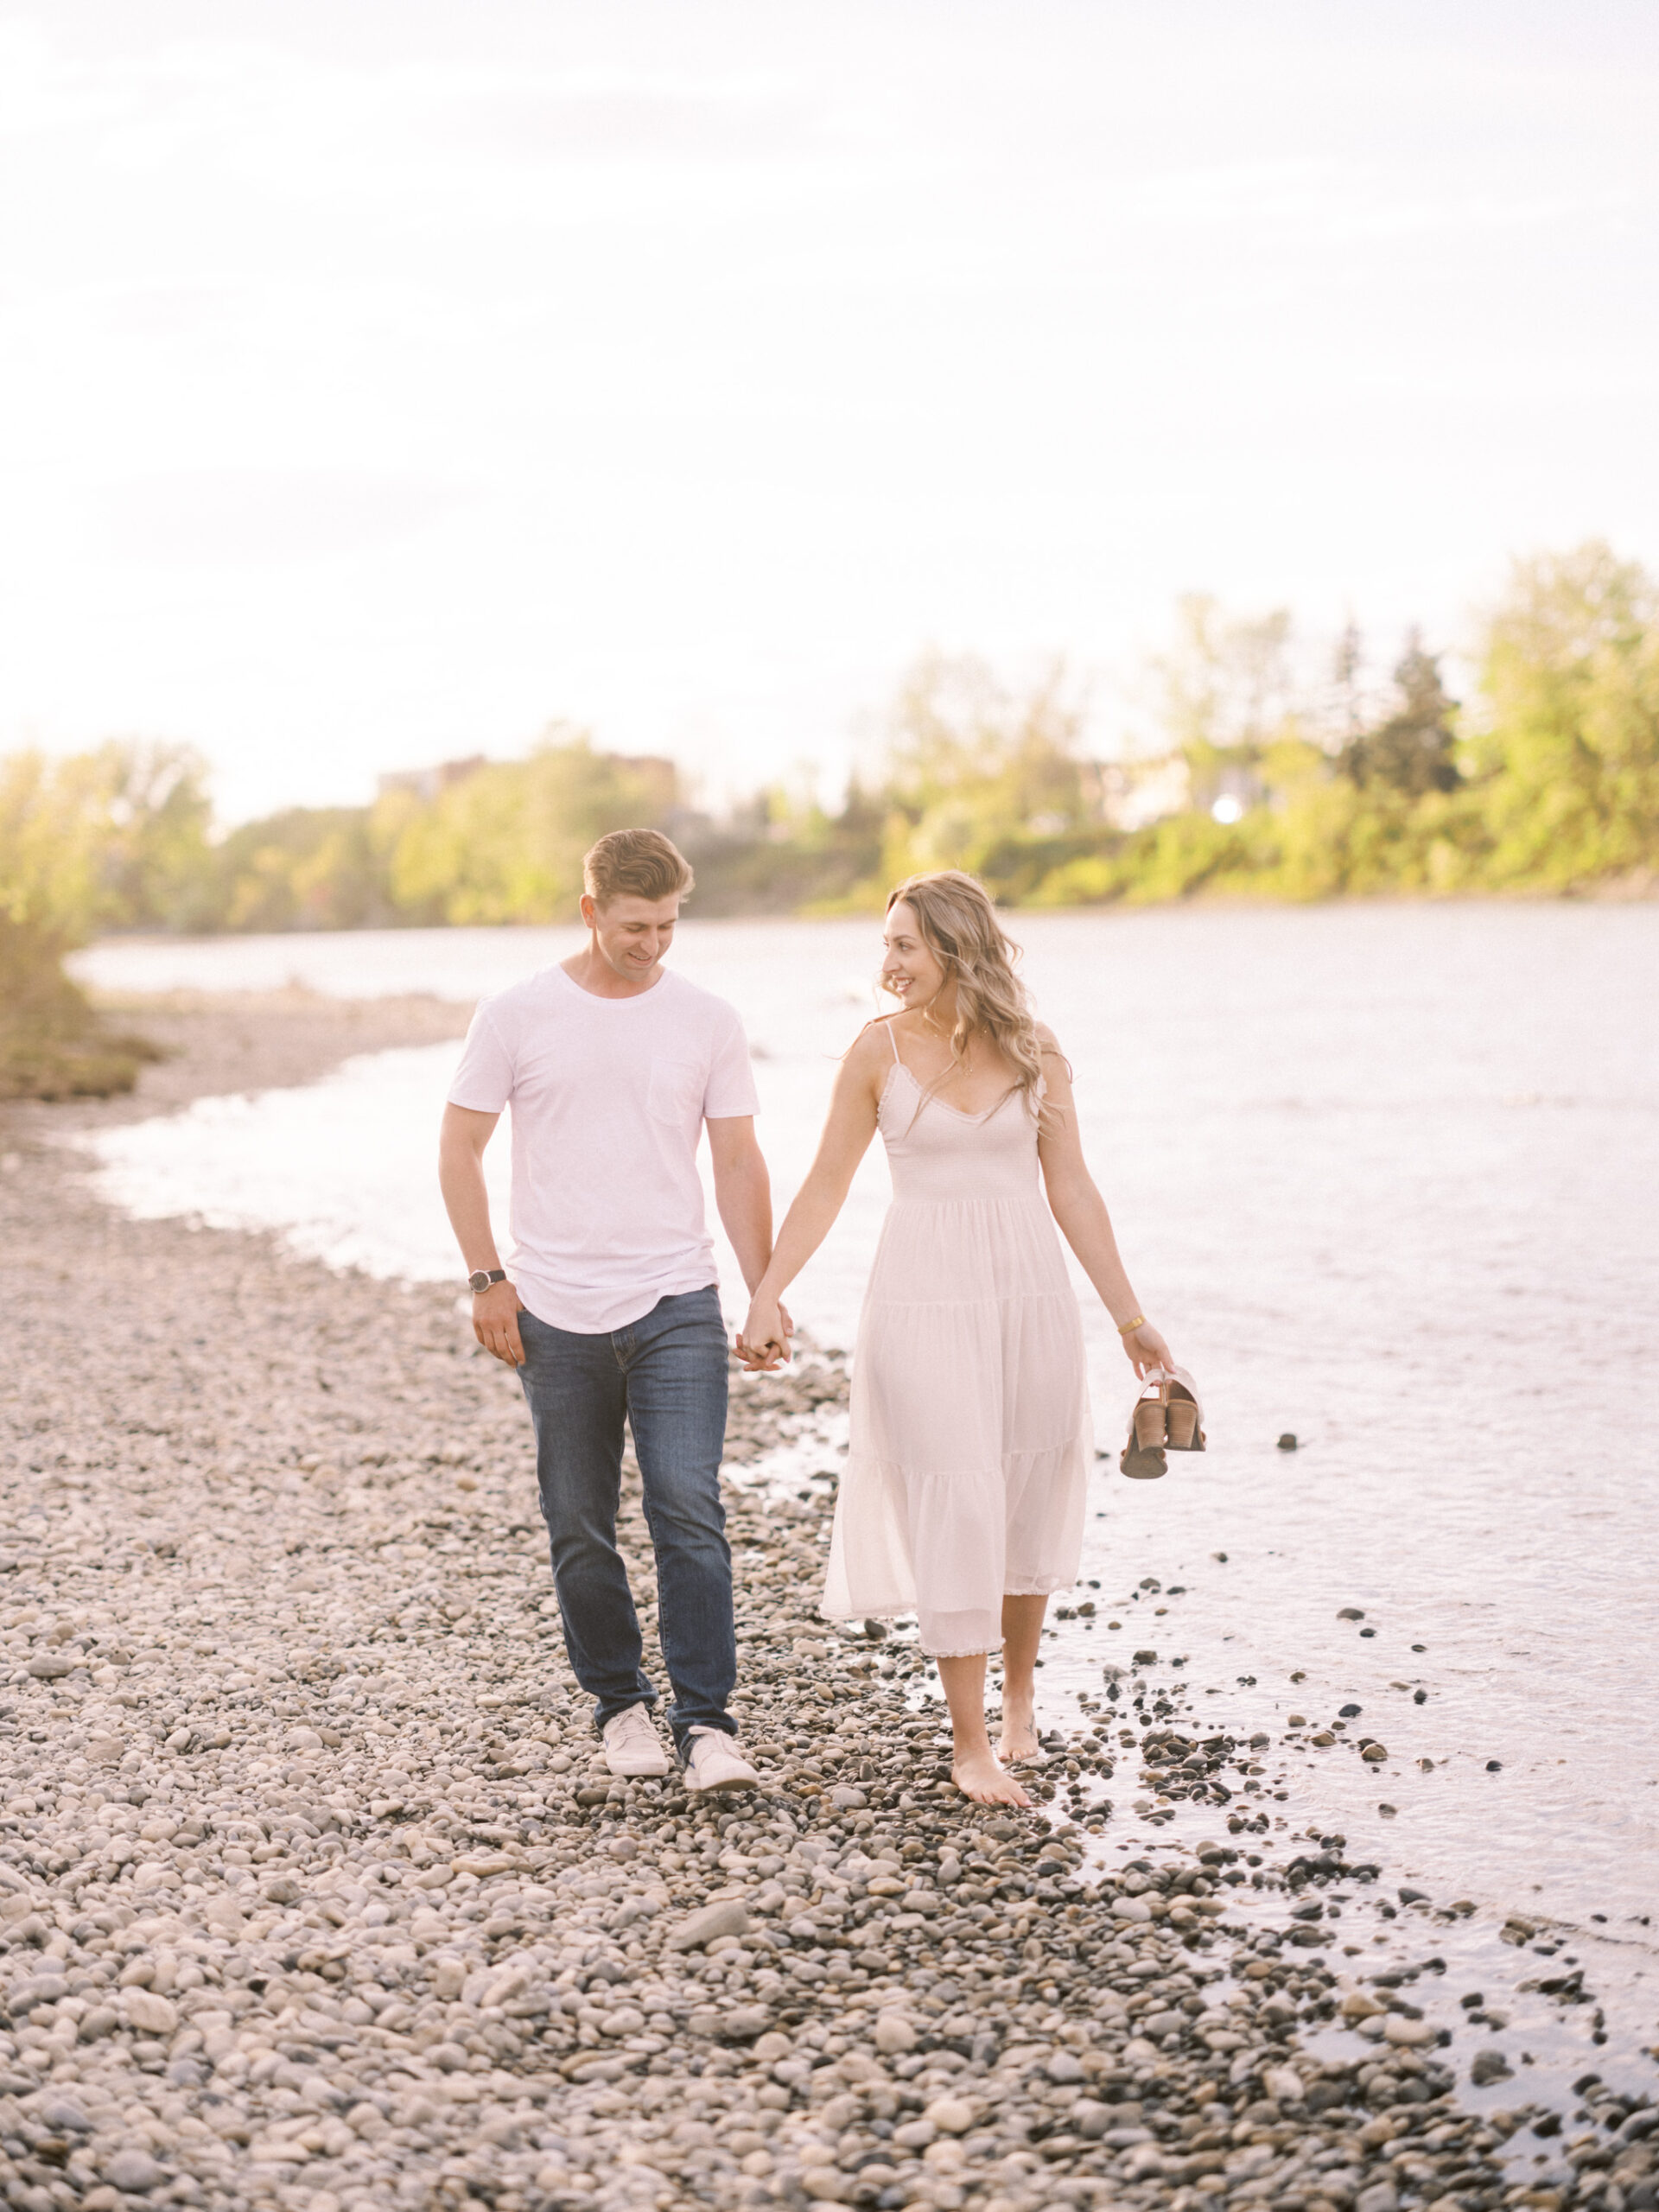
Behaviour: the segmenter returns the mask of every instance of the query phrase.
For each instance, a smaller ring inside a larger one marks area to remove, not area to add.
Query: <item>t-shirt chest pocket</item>
[[[652,1065],[648,1096],[649,1110],[653,1118],[668,1124],[682,1126],[696,1114],[702,1095],[702,1071],[694,1063],[671,1059],[657,1059]]]

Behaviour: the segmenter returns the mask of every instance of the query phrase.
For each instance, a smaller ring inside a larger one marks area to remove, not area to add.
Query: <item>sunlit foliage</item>
[[[602,831],[632,823],[663,826],[683,842],[698,872],[694,912],[879,911],[892,882],[920,868],[965,867],[1011,905],[1141,904],[1208,895],[1312,899],[1351,894],[1585,891],[1609,882],[1653,888],[1659,867],[1659,588],[1643,569],[1595,543],[1517,565],[1478,639],[1477,696],[1461,707],[1414,632],[1385,688],[1367,690],[1361,635],[1351,623],[1324,664],[1310,668],[1286,610],[1238,620],[1204,596],[1180,601],[1169,647],[1147,670],[1150,720],[1136,755],[1100,762],[1085,746],[1086,701],[1058,665],[1020,688],[974,658],[924,657],[902,685],[843,804],[829,810],[806,788],[769,787],[718,823],[690,808],[671,762],[604,753],[582,731],[556,725],[526,758],[391,779],[371,807],[289,810],[212,841],[201,763],[176,747],[112,743],[68,760],[25,752],[0,762],[0,910],[8,931],[0,987],[19,1006],[26,968],[54,976],[63,949],[112,929],[264,931],[563,921],[575,915],[583,849]],[[60,992],[54,1021],[81,1018]]]

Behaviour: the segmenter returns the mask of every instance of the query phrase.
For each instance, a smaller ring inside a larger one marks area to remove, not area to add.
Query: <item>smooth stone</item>
[[[178,2010],[168,1999],[147,1989],[133,1986],[124,1993],[123,2008],[129,2022],[133,2027],[149,2035],[161,2036],[173,2034],[178,2027]]]
[[[1472,2085],[1478,2088],[1486,2086],[1492,2082],[1511,2077],[1513,2070],[1504,2052],[1497,2048],[1489,2048],[1476,2054],[1470,2066],[1469,2077]]]
[[[1078,2083],[1086,2078],[1084,2069],[1076,2056],[1069,2051],[1059,2051],[1049,2059],[1045,2069],[1048,2080],[1060,2085]]]
[[[747,1909],[741,1900],[728,1899],[715,1902],[693,1911],[666,1935],[664,1948],[675,1953],[696,1948],[720,1936],[740,1936],[747,1932],[750,1924]],[[816,1927],[810,1931],[816,1936]]]
[[[79,2105],[72,2099],[60,2094],[49,2095],[34,2108],[34,2117],[50,2130],[61,2133],[88,2133],[92,2127],[92,2122]]]
[[[956,2136],[963,2133],[973,2126],[976,2115],[976,2107],[967,2100],[946,2096],[934,2100],[924,2108],[924,2118],[942,2133]]]
[[[918,2039],[915,2030],[906,2018],[895,2013],[885,2013],[878,2016],[874,2031],[874,2039],[878,2050],[887,2056],[905,2055],[913,2050]]]
[[[1390,2014],[1383,2024],[1383,2037],[1386,2041],[1396,2046],[1414,2049],[1437,2041],[1438,2031],[1427,2020],[1413,2020],[1396,2014]]]
[[[167,2170],[148,2154],[137,2149],[125,2149],[116,2153],[103,2167],[103,2178],[111,2186],[127,2194],[146,2194],[162,2184],[168,2178]]]

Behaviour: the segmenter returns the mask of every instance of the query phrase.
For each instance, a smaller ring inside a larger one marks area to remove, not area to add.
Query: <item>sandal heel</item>
[[[1135,1406],[1134,1418],[1135,1440],[1137,1449],[1142,1452],[1161,1449],[1166,1443],[1166,1408],[1161,1400],[1146,1400]]]
[[[1167,1408],[1167,1440],[1170,1449],[1192,1450],[1197,1430],[1198,1407],[1192,1402],[1174,1398]]]

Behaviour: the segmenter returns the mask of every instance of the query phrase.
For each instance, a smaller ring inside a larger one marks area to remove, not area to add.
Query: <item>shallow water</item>
[[[1622,1971],[1650,1980],[1649,1919],[1659,1911],[1659,1728],[1653,1691],[1659,1474],[1647,1424],[1659,1238],[1659,908],[1544,906],[1350,908],[1018,918],[1035,995],[1075,1064],[1087,1142],[1141,1296],[1204,1389],[1211,1447],[1153,1484],[1128,1484],[1102,1461],[1084,1575],[1099,1584],[1096,1625],[1062,1624],[1043,1677],[1057,1719],[1136,1648],[1157,1649],[1156,1677],[1280,1735],[1291,1712],[1324,1721],[1351,1701],[1390,1752],[1380,1770],[1343,1747],[1301,1754],[1269,1811],[1277,1834],[1332,1829],[1434,1893],[1562,1917],[1630,1944]],[[137,1210],[288,1228],[305,1249],[387,1273],[448,1274],[456,1266],[430,1179],[432,1133],[454,1046],[366,1057],[308,1090],[217,1103],[100,1136],[105,1188]],[[868,1009],[877,934],[871,924],[708,924],[684,926],[675,964],[741,1006],[756,1045],[768,1156],[785,1198],[809,1161],[836,1055]],[[457,998],[501,986],[567,950],[569,932],[492,931],[101,946],[81,969],[105,988],[241,988],[299,980],[347,995],[427,988]],[[849,1343],[887,1176],[873,1156],[835,1236],[790,1302],[822,1343]],[[1100,1441],[1116,1448],[1132,1387],[1109,1324],[1084,1300]]]

